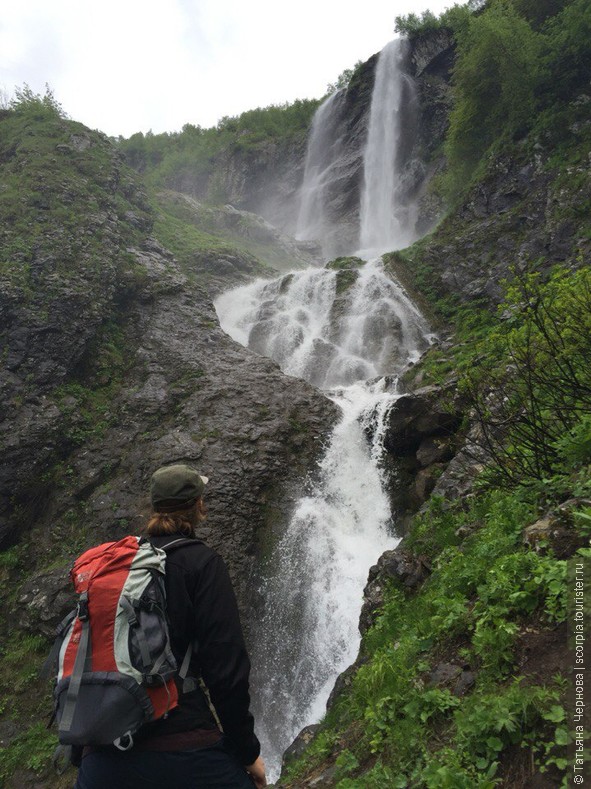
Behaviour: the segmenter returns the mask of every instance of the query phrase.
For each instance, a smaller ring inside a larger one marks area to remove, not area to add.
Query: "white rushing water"
[[[427,347],[425,322],[400,285],[384,274],[381,259],[377,258],[355,272],[313,268],[289,274],[275,280],[257,280],[248,285],[221,295],[215,303],[222,327],[234,339],[256,351],[277,361],[285,372],[305,379],[322,389],[351,384],[357,381],[394,373],[416,359],[418,353]],[[342,288],[345,278],[357,276],[356,281],[348,288]]]
[[[299,191],[300,206],[297,223],[296,240],[315,240],[322,243],[330,233],[329,221],[326,215],[327,193],[335,178],[335,171],[342,153],[339,132],[340,109],[344,95],[344,90],[332,94],[323,102],[315,113],[308,142],[303,181]]]
[[[402,69],[408,52],[408,41],[396,38],[381,51],[378,61],[370,111],[368,134],[364,156],[364,179],[360,211],[360,248],[370,255],[405,247],[417,238],[415,230],[418,213],[417,202],[411,195],[416,173],[415,163],[405,158],[404,136],[412,128],[416,97],[414,82]]]
[[[336,677],[354,660],[359,644],[358,622],[368,570],[384,550],[395,545],[388,498],[384,490],[380,464],[382,439],[388,411],[397,397],[393,380],[384,374],[395,375],[427,347],[429,340],[427,324],[401,287],[384,274],[381,259],[373,260],[356,270],[356,281],[340,293],[339,280],[351,273],[319,268],[293,273],[272,281],[259,280],[223,294],[215,303],[222,327],[233,338],[278,362],[286,373],[303,377],[327,391],[343,412],[330,438],[315,481],[298,504],[286,532],[270,557],[261,590],[266,604],[262,621],[255,626],[253,656],[253,693],[258,732],[271,777],[278,777],[281,755],[303,726],[319,720]]]
[[[277,361],[286,374],[302,377],[325,392],[343,411],[316,471],[298,503],[287,529],[260,573],[264,612],[253,633],[253,707],[270,779],[278,778],[282,754],[302,728],[320,719],[337,676],[355,660],[359,645],[358,624],[368,569],[396,540],[380,463],[388,413],[397,398],[395,377],[421,354],[431,341],[427,324],[401,286],[385,274],[378,256],[363,265],[342,270],[313,268],[269,280],[259,280],[221,295],[215,303],[222,328],[240,343]],[[381,52],[377,67],[364,158],[364,184],[360,209],[362,249],[379,253],[404,247],[415,238],[417,169],[409,157],[416,114],[414,87],[403,69],[406,44],[395,40]],[[324,209],[339,181],[341,105],[344,95],[342,91],[328,98],[317,110],[309,141],[298,221],[298,238],[322,240],[324,251],[334,248],[335,231]]]

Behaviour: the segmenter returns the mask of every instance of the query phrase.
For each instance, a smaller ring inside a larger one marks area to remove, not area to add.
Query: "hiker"
[[[128,751],[119,751],[114,745],[85,747],[75,789],[241,789],[266,787],[265,767],[260,754],[260,745],[254,733],[254,720],[249,710],[249,660],[244,643],[236,600],[225,564],[220,556],[196,537],[196,528],[205,518],[203,493],[208,480],[187,465],[174,465],[156,470],[151,481],[151,498],[153,511],[146,528],[148,540],[158,548],[185,537],[176,548],[167,550],[165,582],[172,651],[179,667],[186,655],[190,656],[189,677],[203,678],[201,683],[185,693],[179,680],[179,704],[164,717],[144,725],[134,736],[134,746]],[[193,653],[188,647],[193,642]]]

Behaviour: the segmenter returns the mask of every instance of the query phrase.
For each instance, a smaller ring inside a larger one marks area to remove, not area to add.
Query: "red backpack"
[[[117,542],[106,543],[88,550],[77,559],[70,573],[78,597],[78,607],[67,616],[58,628],[58,637],[46,664],[57,662],[58,669],[54,694],[54,714],[59,724],[59,741],[64,745],[99,745],[112,744],[124,751],[133,746],[133,734],[145,723],[166,716],[178,703],[177,674],[185,680],[192,651],[190,645],[179,671],[170,647],[164,582],[166,551],[173,546],[196,541],[183,539],[175,540],[160,550],[144,539],[129,536]]]

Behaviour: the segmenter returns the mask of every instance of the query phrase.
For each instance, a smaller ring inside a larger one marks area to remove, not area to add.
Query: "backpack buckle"
[[[89,593],[85,592],[80,595],[79,600],[77,606],[77,617],[82,621],[87,621],[89,617],[88,602],[88,594]]]

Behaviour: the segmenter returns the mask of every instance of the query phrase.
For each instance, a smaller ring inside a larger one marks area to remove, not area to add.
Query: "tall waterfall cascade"
[[[328,443],[315,480],[299,501],[287,530],[264,569],[261,590],[265,603],[264,617],[254,628],[253,666],[254,702],[258,731],[271,775],[277,776],[282,753],[304,726],[320,719],[336,676],[354,661],[359,644],[358,623],[368,569],[385,550],[394,546],[389,500],[384,490],[380,459],[386,417],[397,396],[392,380],[429,345],[430,335],[425,320],[400,286],[385,275],[380,258],[364,264],[345,293],[339,293],[339,271],[318,268],[289,274],[275,280],[259,280],[221,295],[215,303],[222,327],[233,338],[260,353],[275,359],[286,373],[302,377],[321,388],[340,406],[343,414]]]
[[[415,230],[418,214],[417,202],[412,193],[415,185],[417,164],[408,154],[409,135],[413,130],[415,119],[412,114],[416,111],[416,94],[414,82],[403,70],[408,50],[408,41],[396,38],[382,50],[378,61],[371,104],[367,139],[364,157],[364,177],[360,213],[360,248],[368,254],[375,254],[405,247],[417,239]]]
[[[396,544],[381,462],[388,413],[397,400],[396,377],[427,348],[432,340],[426,321],[401,286],[385,273],[381,257],[372,257],[367,263],[296,271],[273,280],[258,280],[222,294],[215,303],[222,328],[234,339],[258,353],[273,358],[286,374],[298,376],[323,390],[341,408],[341,418],[331,434],[318,468],[304,488],[286,530],[261,569],[260,591],[264,600],[264,614],[253,626],[253,708],[270,780],[278,779],[282,755],[302,728],[320,719],[337,676],[354,661],[359,645],[358,623],[368,571],[383,552]],[[361,208],[361,246],[376,253],[399,248],[414,239],[416,215],[412,189],[405,180],[409,169],[408,132],[416,120],[413,86],[402,70],[406,44],[395,40],[384,49],[379,58],[373,92],[364,161],[364,183]],[[328,188],[334,188],[340,153],[339,114],[343,91],[325,101],[317,111],[310,135],[298,223],[298,237],[320,240],[332,231],[324,207]]]
[[[326,205],[328,193],[337,176],[337,168],[342,152],[341,138],[339,125],[344,89],[332,94],[320,105],[314,117],[308,143],[303,180],[299,194],[300,205],[296,229],[296,239],[301,240],[312,239],[323,243],[323,252],[328,251],[327,239],[331,233],[330,219],[326,214]]]

